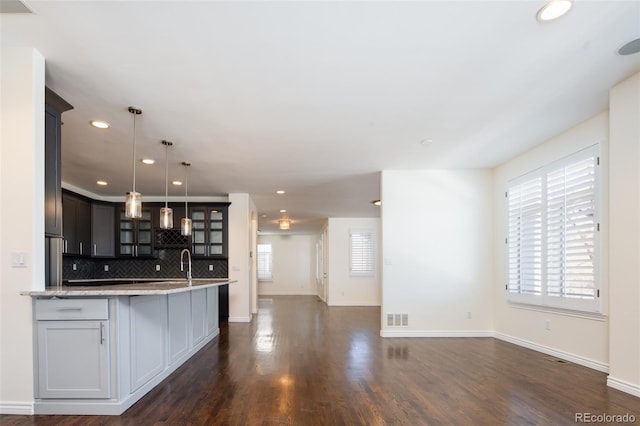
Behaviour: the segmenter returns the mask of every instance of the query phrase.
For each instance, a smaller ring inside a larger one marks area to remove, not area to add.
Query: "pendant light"
[[[160,209],[160,229],[173,229],[173,210],[168,207],[168,148],[173,145],[170,141],[163,140],[162,143],[165,147],[165,206]]]
[[[187,162],[182,162],[182,164],[185,168],[186,172],[185,183],[185,216],[181,220],[181,235],[186,236],[192,235],[192,221],[189,217],[188,206],[188,168],[191,164]]]
[[[136,174],[136,116],[142,113],[140,109],[133,107],[129,107],[128,110],[133,116],[133,184],[132,191],[126,193],[125,212],[125,216],[132,219],[141,218],[142,214],[141,194],[137,192],[135,188]]]
[[[280,231],[281,230],[288,230],[290,229],[291,221],[287,219],[282,219],[278,221]]]

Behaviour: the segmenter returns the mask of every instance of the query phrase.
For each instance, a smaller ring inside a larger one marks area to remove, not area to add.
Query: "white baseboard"
[[[607,385],[610,387],[621,391],[635,396],[640,398],[640,385],[631,383],[609,376],[607,379]]]
[[[409,337],[413,338],[436,337],[493,337],[493,333],[489,331],[421,331],[381,330],[380,335],[381,337],[390,338],[400,338]]]
[[[493,333],[495,338],[520,346],[558,358],[572,362],[601,372],[608,373],[609,369],[608,364],[593,360],[577,355],[562,351],[546,346],[511,336],[495,332],[497,333]]]
[[[228,317],[228,322],[232,323],[247,323],[251,322],[251,316],[247,316],[245,317]]]
[[[15,415],[34,415],[34,402],[16,402],[0,401],[0,414]]]

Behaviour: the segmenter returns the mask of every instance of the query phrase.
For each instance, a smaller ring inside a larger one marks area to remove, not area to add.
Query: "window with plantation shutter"
[[[273,262],[272,245],[270,244],[257,244],[257,279],[260,281],[271,281],[273,277],[272,276],[272,266]]]
[[[507,193],[508,223],[507,235],[508,277],[507,289],[510,301],[576,310],[599,312],[598,253],[598,169],[599,159],[597,145],[553,163],[510,182]]]
[[[370,230],[350,230],[350,269],[351,275],[372,275],[374,271],[374,253],[373,232]]]

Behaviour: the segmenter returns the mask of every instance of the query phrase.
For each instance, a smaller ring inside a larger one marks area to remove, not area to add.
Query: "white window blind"
[[[350,230],[350,271],[352,275],[372,275],[374,271],[374,255],[373,232],[370,230]]]
[[[538,295],[542,293],[542,177],[538,177],[510,187],[508,193],[509,222],[508,237],[509,291],[520,293]]]
[[[599,292],[597,256],[599,226],[597,217],[598,184],[598,146],[594,146],[530,173],[509,183],[507,195],[508,219],[507,242],[508,280],[507,287],[511,301],[587,311],[599,311]]]
[[[272,246],[271,244],[257,244],[257,279],[260,281],[271,281],[273,277],[272,272],[273,259]]]

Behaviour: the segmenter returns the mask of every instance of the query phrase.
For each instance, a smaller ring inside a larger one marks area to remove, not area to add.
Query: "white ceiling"
[[[379,173],[386,169],[463,168],[491,168],[607,108],[609,87],[640,70],[640,54],[621,56],[616,53],[622,45],[640,36],[640,1],[578,1],[567,15],[552,23],[539,24],[534,17],[544,1],[285,1],[26,1],[33,14],[0,14],[2,47],[20,45],[37,47],[47,61],[47,85],[76,107],[63,116],[63,181],[103,197],[120,196],[131,189],[132,155],[132,116],[126,110],[131,104],[144,110],[138,121],[138,157],[150,156],[158,160],[154,166],[137,165],[137,188],[144,196],[164,194],[164,148],[160,141],[165,138],[175,143],[170,154],[170,180],[183,178],[182,160],[192,162],[189,195],[212,196],[237,192],[249,193],[261,214],[261,231],[275,230],[280,208],[294,221],[291,232],[310,232],[327,217],[376,217],[380,211],[369,202],[379,197]],[[112,124],[108,131],[90,127],[89,120],[100,118]],[[105,189],[94,184],[98,178],[110,182]],[[180,196],[184,189],[172,187],[169,195]],[[286,189],[286,195],[276,196],[276,189]]]

